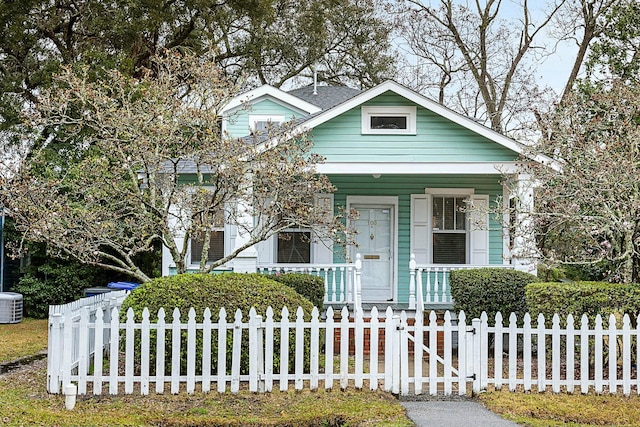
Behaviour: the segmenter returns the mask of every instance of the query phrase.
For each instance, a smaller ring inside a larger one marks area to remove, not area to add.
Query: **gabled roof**
[[[300,124],[301,130],[309,130],[334,118],[372,99],[389,91],[405,98],[424,108],[449,120],[469,130],[522,155],[524,146],[514,140],[499,133],[481,124],[470,118],[457,113],[450,109],[391,80],[387,80],[381,84],[360,93],[331,108],[306,119],[301,120]]]
[[[259,87],[232,98],[222,111],[222,113],[228,112],[245,104],[261,98],[272,98],[281,101],[309,114],[314,114],[320,112],[322,109],[316,105],[306,101],[303,99],[288,93],[269,85],[263,85]]]

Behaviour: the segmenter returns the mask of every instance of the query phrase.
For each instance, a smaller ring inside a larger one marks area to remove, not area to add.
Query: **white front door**
[[[361,289],[363,302],[371,302],[388,301],[393,299],[394,259],[394,205],[366,205],[356,204],[351,206],[359,212],[358,218],[353,223],[356,233],[356,247],[353,251],[361,254],[362,260]]]

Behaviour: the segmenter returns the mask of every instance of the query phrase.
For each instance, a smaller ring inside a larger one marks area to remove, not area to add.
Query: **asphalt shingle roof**
[[[361,90],[351,88],[344,86],[317,86],[317,94],[313,95],[314,89],[313,85],[308,86],[288,91],[288,93],[314,105],[318,106],[324,111],[334,107],[356,96],[361,93]]]

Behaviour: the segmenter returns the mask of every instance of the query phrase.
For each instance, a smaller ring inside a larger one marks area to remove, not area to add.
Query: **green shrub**
[[[324,300],[324,282],[322,278],[306,274],[296,273],[288,273],[284,274],[275,274],[267,276],[271,279],[284,284],[295,290],[295,291],[309,300],[315,306],[320,310],[323,310]]]
[[[524,291],[526,285],[537,280],[536,276],[525,272],[501,268],[480,268],[482,269],[458,270],[451,271],[450,276],[451,295],[455,302],[454,308],[457,312],[463,309],[468,319],[478,318],[484,310],[490,320],[494,319],[497,312],[501,312],[505,320],[513,311],[520,319],[526,313],[527,309]]]
[[[133,290],[125,300],[121,308],[121,321],[125,321],[128,308],[133,308],[136,322],[141,322],[143,309],[147,307],[150,312],[150,321],[156,323],[158,310],[163,306],[165,310],[165,322],[171,323],[174,308],[179,308],[182,324],[188,321],[188,311],[192,307],[196,310],[196,322],[202,322],[204,310],[208,307],[211,311],[212,323],[218,323],[220,308],[225,308],[227,322],[233,323],[236,310],[240,309],[243,314],[243,321],[247,322],[250,308],[254,307],[259,315],[265,316],[268,307],[273,308],[275,321],[280,321],[282,308],[286,306],[290,312],[289,321],[295,320],[297,307],[302,307],[307,321],[311,318],[312,304],[292,289],[258,274],[248,274],[227,273],[217,275],[195,274],[186,274],[155,279]],[[247,331],[244,330],[242,340],[243,352],[241,362],[241,372],[247,374],[249,365],[248,356],[249,341]],[[213,330],[211,339],[212,365],[214,372],[217,368],[217,332]],[[274,369],[279,369],[280,363],[279,359],[280,337],[276,332],[274,339]],[[231,363],[233,329],[227,332],[227,368],[230,373]],[[181,372],[186,371],[186,343],[187,331],[182,331]],[[201,374],[202,346],[201,331],[198,335],[196,358],[197,372]],[[171,365],[171,333],[167,330],[165,359],[167,370]],[[293,330],[290,334],[290,350],[289,365],[293,370],[295,334]],[[308,362],[309,348],[309,336],[305,336],[305,354]],[[155,347],[155,332],[152,337],[151,349]]]
[[[33,318],[47,318],[49,305],[56,305],[68,303],[84,296],[83,290],[96,285],[94,279],[96,269],[78,264],[59,262],[52,260],[47,264],[40,266],[23,276],[12,290],[23,295],[23,301],[24,315]]]
[[[611,313],[620,318],[625,314],[629,314],[634,324],[640,309],[640,289],[637,284],[615,284],[603,282],[574,282],[564,283],[547,282],[543,283],[533,283],[526,286],[526,299],[534,322],[539,313],[543,314],[547,323],[551,321],[554,313],[558,313],[564,325],[567,314],[573,314],[576,325],[579,324],[582,314],[586,314],[592,326],[597,314],[602,315],[605,326]]]

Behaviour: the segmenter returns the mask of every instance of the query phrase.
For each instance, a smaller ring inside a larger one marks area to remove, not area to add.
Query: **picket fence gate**
[[[625,315],[620,329],[614,316],[609,317],[606,329],[599,315],[591,328],[585,315],[577,327],[572,316],[567,317],[561,328],[561,318],[556,314],[549,329],[541,314],[534,325],[527,313],[519,326],[515,314],[510,316],[505,326],[500,313],[490,327],[486,314],[468,323],[463,311],[454,317],[449,311],[440,317],[431,311],[425,320],[421,311],[410,316],[405,312],[396,313],[390,308],[380,314],[375,307],[365,317],[362,309],[351,313],[346,307],[336,312],[330,307],[322,319],[317,308],[307,318],[299,307],[293,320],[285,307],[277,320],[270,308],[262,318],[252,309],[245,321],[239,310],[229,322],[224,308],[214,320],[209,309],[200,320],[191,308],[186,322],[182,322],[180,312],[175,308],[169,322],[163,309],[154,320],[147,309],[137,323],[132,310],[127,311],[125,323],[120,321],[121,298],[110,298],[72,309],[52,308],[49,320],[48,392],[59,393],[67,384],[76,384],[79,394],[155,393],[202,392],[237,392],[244,388],[256,393],[278,390],[347,387],[382,389],[396,394],[467,395],[492,387],[525,390],[610,393],[640,393],[640,379],[637,374],[640,357],[640,329]],[[180,363],[181,354],[186,352],[186,363]],[[248,355],[248,365],[242,359]]]

